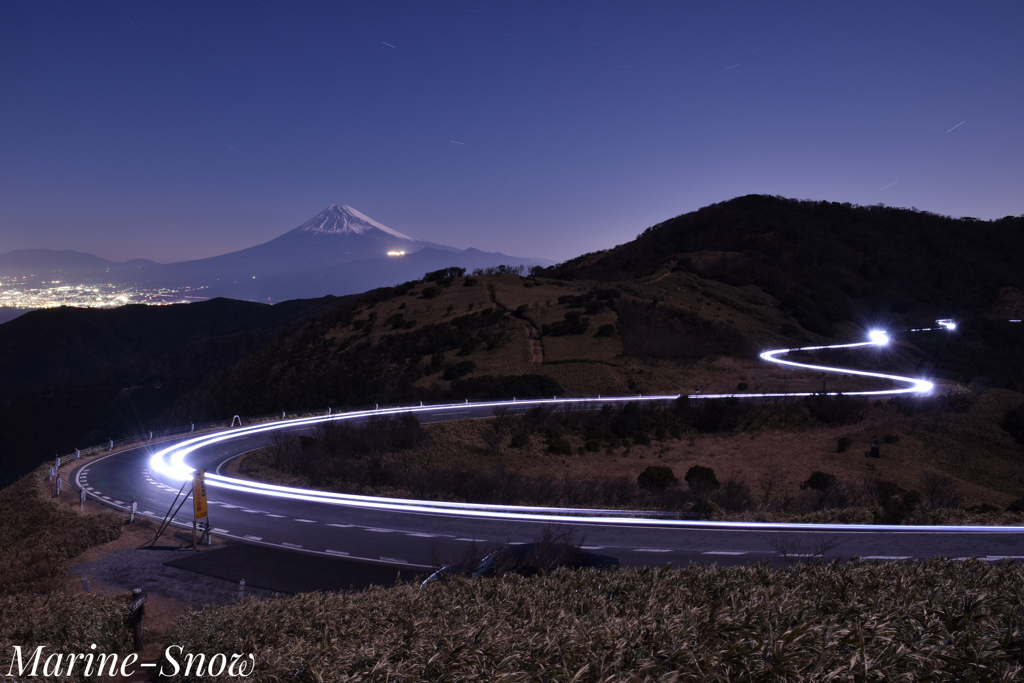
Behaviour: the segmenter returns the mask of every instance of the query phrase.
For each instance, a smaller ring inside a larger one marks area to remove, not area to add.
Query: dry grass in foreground
[[[50,497],[46,475],[47,466],[43,465],[14,484],[0,491],[0,519],[4,519],[0,531],[0,595],[25,593],[44,594],[61,590],[69,559],[80,554],[90,547],[114,540],[120,535],[123,522],[122,516],[109,512],[84,515],[65,507]]]
[[[957,681],[1019,680],[1024,653],[1024,573],[1020,566],[936,560],[930,562],[813,564],[785,568],[696,566],[607,572],[561,570],[545,576],[476,580],[457,579],[421,589],[412,584],[357,593],[311,594],[266,601],[249,600],[229,607],[186,614],[164,639],[193,652],[255,652],[260,681],[606,681],[944,680]]]
[[[42,466],[0,492],[0,597],[0,651],[11,656],[15,644],[31,651],[42,644],[47,652],[87,653],[94,643],[100,652],[128,652],[131,647],[131,631],[125,625],[129,597],[92,594],[70,594],[63,581],[71,559],[92,546],[116,539],[121,533],[121,516],[107,512],[84,515],[62,506],[50,497],[45,478],[47,466]],[[47,681],[79,680],[79,677],[49,676]]]

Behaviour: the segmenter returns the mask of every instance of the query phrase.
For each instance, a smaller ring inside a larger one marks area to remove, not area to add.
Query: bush
[[[594,337],[611,337],[615,335],[616,329],[616,324],[604,324],[599,327]]]
[[[833,395],[816,394],[805,398],[804,402],[812,418],[823,425],[846,425],[858,423],[864,418],[867,404],[866,400],[841,394]]]
[[[552,438],[548,446],[548,452],[552,454],[563,455],[572,455],[573,451],[571,446],[567,440],[561,437]]]
[[[596,439],[587,439],[584,445],[584,450],[590,452],[595,452],[600,450],[600,442]]]
[[[445,367],[443,375],[443,380],[456,380],[472,372],[476,369],[476,365],[474,361],[466,360],[454,364],[450,364]]]
[[[1012,512],[1019,513],[1024,512],[1024,496],[1014,501],[1007,507],[1007,511]]]
[[[806,481],[800,485],[801,490],[811,489],[822,492],[826,491],[837,483],[837,479],[835,475],[819,471],[814,471]]]
[[[837,452],[840,453],[845,452],[852,444],[852,440],[847,437],[840,437],[838,440]]]
[[[432,299],[440,292],[440,288],[436,286],[430,286],[424,288],[421,293],[422,298],[427,299]]]
[[[479,281],[476,277],[468,277],[464,280],[463,287],[470,287],[478,285]]]
[[[660,491],[674,485],[679,481],[670,468],[662,466],[649,466],[638,476],[637,481],[640,488],[651,491]]]
[[[512,436],[510,444],[510,447],[517,449],[523,449],[528,447],[530,443],[530,439],[528,434],[524,432],[519,432]]]
[[[1001,427],[1015,439],[1019,444],[1024,445],[1024,402],[1015,408],[1009,411],[1001,422]]]
[[[551,324],[544,324],[541,331],[543,336],[560,336],[581,335],[589,328],[589,319],[577,311],[570,311],[565,314],[564,321]]]
[[[699,465],[693,465],[687,472],[684,478],[690,488],[700,495],[705,495],[712,490],[716,490],[720,488],[720,484],[712,468]]]

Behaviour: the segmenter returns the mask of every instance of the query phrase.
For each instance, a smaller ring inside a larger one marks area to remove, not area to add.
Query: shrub
[[[1024,402],[1015,408],[1009,411],[1001,422],[1001,427],[1013,437],[1019,444],[1024,445]]]
[[[640,488],[651,491],[660,491],[674,485],[679,481],[670,468],[662,466],[649,466],[638,476],[637,481]]]
[[[837,479],[835,475],[819,471],[814,471],[806,481],[799,486],[803,490],[810,489],[825,492],[837,483]]]
[[[698,465],[694,465],[689,468],[684,478],[690,488],[700,495],[705,495],[712,490],[716,490],[720,488],[720,484],[713,469],[709,467]]]
[[[427,299],[432,299],[440,292],[440,288],[436,286],[430,286],[424,288],[421,293],[422,298]]]
[[[474,361],[466,360],[454,364],[450,364],[445,367],[443,378],[445,380],[456,380],[472,372],[476,369],[476,365]]]
[[[604,324],[599,327],[595,335],[597,337],[611,337],[615,335],[616,329],[615,324]]]
[[[476,277],[468,277],[464,280],[463,287],[470,287],[478,285],[479,281]]]
[[[564,321],[551,324],[544,324],[542,327],[542,335],[549,336],[560,336],[581,335],[589,328],[589,319],[585,317],[578,311],[570,311],[565,314]]]
[[[867,404],[865,400],[840,394],[832,396],[828,395],[818,394],[804,398],[804,402],[812,418],[823,425],[845,425],[854,424],[863,420]]]
[[[523,449],[528,447],[530,443],[530,439],[528,434],[524,432],[519,432],[512,436],[510,444],[510,447],[517,449]]]
[[[845,452],[852,444],[852,440],[847,437],[840,437],[838,440],[837,452],[840,453]]]
[[[571,446],[567,440],[561,437],[556,437],[551,439],[548,446],[548,452],[552,454],[565,455],[572,455],[573,451]]]
[[[587,439],[584,445],[584,449],[589,452],[595,452],[600,450],[600,442],[596,439]]]
[[[748,383],[746,382],[740,382],[737,386],[737,391],[747,391],[749,387]]]

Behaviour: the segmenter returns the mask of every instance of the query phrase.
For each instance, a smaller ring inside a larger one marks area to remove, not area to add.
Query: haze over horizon
[[[273,0],[155,5],[115,2],[96,8],[70,0],[46,0],[0,8],[0,83],[8,105],[0,109],[0,252],[26,248],[74,249],[117,261],[144,257],[166,263],[214,256],[264,243],[301,224],[331,204],[345,204],[404,234],[447,245],[561,260],[626,242],[648,226],[708,204],[751,193],[901,207],[986,219],[1023,214],[1024,152],[1024,44],[1017,35],[1024,13],[1021,3],[864,3],[836,7],[801,1],[778,8],[738,2],[691,7],[664,1],[639,8],[609,2],[421,4],[395,0],[367,5],[287,5]]]

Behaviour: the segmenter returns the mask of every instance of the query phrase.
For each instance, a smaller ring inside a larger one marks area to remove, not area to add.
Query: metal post
[[[143,650],[143,626],[144,606],[148,596],[139,588],[133,589],[133,599],[129,606],[131,613],[130,622],[133,627],[134,650],[137,652]]]
[[[130,524],[134,522],[134,517],[136,513],[138,505],[136,501],[134,496],[132,496],[130,507],[130,518],[129,522]]]
[[[244,578],[240,580],[238,591],[238,599],[241,600],[244,598],[245,586],[245,582]]]
[[[56,495],[59,497],[61,493],[62,485],[62,475],[58,474],[56,481]]]
[[[85,488],[83,487],[80,492],[80,510],[84,510],[84,503],[86,502],[87,494]]]
[[[81,580],[82,585],[83,593],[90,593],[90,587],[89,582],[87,577],[82,577]]]

